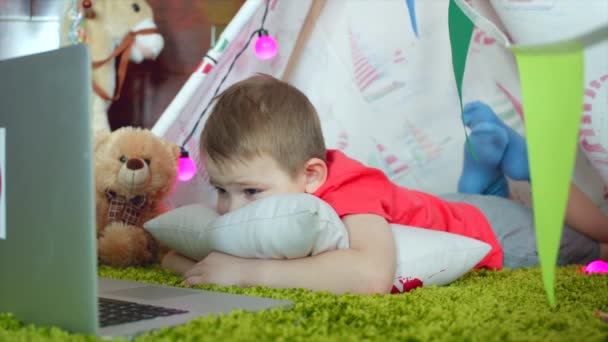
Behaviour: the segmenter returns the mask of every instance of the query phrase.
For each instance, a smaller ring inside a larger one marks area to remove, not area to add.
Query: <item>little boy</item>
[[[336,150],[326,150],[318,116],[313,106],[304,94],[293,86],[265,75],[257,75],[232,85],[219,96],[200,137],[200,151],[212,184],[218,191],[217,211],[221,214],[237,209],[252,201],[275,194],[290,192],[300,192],[312,194],[329,203],[342,219],[349,233],[350,248],[299,259],[284,260],[246,259],[215,252],[196,264],[174,253],[168,254],[163,261],[163,267],[185,276],[187,284],[212,283],[222,285],[286,287],[297,287],[341,293],[390,293],[395,271],[395,245],[389,223],[397,223],[465,235],[489,243],[493,249],[477,266],[492,269],[538,265],[531,215],[527,209],[508,200],[491,196],[459,195],[446,199],[395,185],[379,170],[367,167]],[[606,247],[585,236],[565,226],[559,264],[585,263],[600,257],[606,258]]]

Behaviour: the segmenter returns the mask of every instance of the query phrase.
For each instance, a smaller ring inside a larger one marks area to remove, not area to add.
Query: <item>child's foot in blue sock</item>
[[[503,127],[491,122],[481,122],[472,127],[470,132],[469,139],[473,152],[482,166],[489,169],[496,169],[497,172],[500,172],[499,168],[502,161],[509,142],[507,133]]]
[[[502,169],[502,162],[509,145],[509,134],[508,129],[493,112],[490,107],[480,102],[473,102],[465,106],[463,114],[463,121],[471,130],[469,137],[470,146],[465,144],[464,164],[458,187],[459,192],[467,193],[490,194],[504,197],[508,197],[508,184]]]
[[[529,167],[526,142],[523,137],[510,127],[504,124],[501,120],[488,105],[479,101],[476,101],[465,105],[463,113],[463,118],[465,125],[471,129],[473,135],[476,128],[480,123],[493,124],[499,127],[495,130],[503,130],[502,135],[507,135],[507,141],[505,150],[501,155],[501,163],[500,168],[506,177],[516,180],[530,180],[529,171]],[[484,152],[482,146],[475,145],[475,152],[479,149],[483,150],[479,154]],[[492,163],[494,163],[497,155],[490,158]],[[491,149],[484,151],[492,154]],[[487,158],[482,156],[481,159]]]
[[[463,170],[458,185],[458,191],[464,193],[472,193],[493,195],[507,197],[508,195],[508,184],[500,168],[501,162],[508,143],[508,137],[506,132],[501,126],[488,122],[481,122],[472,127],[469,137],[470,147],[465,145]],[[474,153],[475,157],[471,154]]]
[[[509,126],[507,132],[509,138],[509,142],[504,154],[504,157],[502,161],[501,168],[504,174],[513,180],[530,181],[529,164],[527,151],[527,147],[525,139],[511,128]]]

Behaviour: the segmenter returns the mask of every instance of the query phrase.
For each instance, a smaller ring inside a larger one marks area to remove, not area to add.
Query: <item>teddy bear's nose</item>
[[[143,168],[144,166],[144,164],[142,160],[138,159],[129,159],[126,165],[128,169],[133,170],[138,170]]]

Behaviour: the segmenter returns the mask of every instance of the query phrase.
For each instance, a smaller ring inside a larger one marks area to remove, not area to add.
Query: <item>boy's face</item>
[[[225,167],[220,170],[209,158],[203,158],[211,183],[217,190],[218,195],[217,210],[219,214],[224,214],[239,208],[251,202],[274,194],[289,193],[304,193],[306,189],[306,178],[303,172],[294,179],[286,172],[281,169],[276,161],[271,157],[267,155],[257,156],[244,162],[236,161]]]

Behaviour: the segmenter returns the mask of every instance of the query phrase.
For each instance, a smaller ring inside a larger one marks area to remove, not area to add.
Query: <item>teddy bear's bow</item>
[[[146,197],[142,195],[139,195],[129,199],[128,197],[118,195],[117,193],[107,188],[106,193],[109,202],[108,217],[108,221],[111,222],[119,221],[129,225],[135,225],[140,217],[141,211],[146,201]]]

